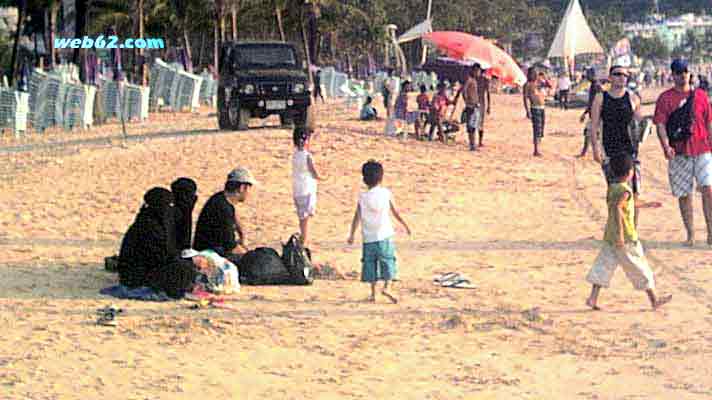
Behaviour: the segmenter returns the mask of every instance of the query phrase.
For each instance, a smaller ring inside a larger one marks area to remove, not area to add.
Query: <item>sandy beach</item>
[[[30,139],[1,138],[0,213],[0,399],[703,399],[712,397],[712,248],[707,246],[700,196],[695,194],[696,248],[683,248],[684,230],[676,202],[669,192],[666,162],[654,135],[641,145],[644,201],[660,201],[663,207],[642,210],[639,232],[656,279],[658,293],[674,295],[672,303],[653,313],[643,292],[635,292],[620,269],[600,300],[601,312],[592,312],[584,303],[591,287],[583,280],[600,247],[606,218],[605,181],[593,158],[575,159],[582,146],[581,110],[549,109],[541,158],[532,158],[531,127],[523,112],[521,96],[492,95],[493,110],[486,123],[485,147],[475,153],[467,152],[466,133],[449,145],[383,137],[384,121],[357,122],[357,111],[335,102],[317,106],[318,134],[311,145],[316,165],[327,179],[319,184],[318,212],[310,225],[315,263],[336,267],[344,277],[304,287],[244,287],[230,302],[234,309],[192,309],[189,300],[160,303],[116,300],[99,294],[100,289],[115,284],[119,277],[104,270],[104,258],[117,253],[124,232],[133,220],[146,190],[186,175],[199,182],[194,221],[208,196],[221,189],[226,175],[234,166],[247,166],[260,182],[249,202],[236,210],[245,223],[249,245],[277,247],[299,228],[291,197],[291,131],[276,127],[276,120],[253,120],[248,132],[218,132],[214,110],[202,109],[196,114],[152,114],[149,122],[128,125],[130,137],[122,147],[120,123],[83,132],[34,134]],[[394,291],[401,301],[396,306],[380,296],[376,304],[364,303],[370,288],[359,280],[361,245],[345,243],[359,192],[363,189],[359,167],[371,157],[384,163],[384,186],[392,190],[402,214],[414,232],[410,238],[398,227],[396,240],[400,278]],[[455,270],[470,277],[477,289],[442,288],[433,284],[433,275]],[[113,303],[125,309],[115,328],[96,325],[95,310]],[[68,140],[86,140],[63,146],[42,146]],[[655,100],[657,92],[646,92],[646,100]],[[15,146],[36,145],[30,152]],[[653,105],[645,105],[645,114],[652,114]]]

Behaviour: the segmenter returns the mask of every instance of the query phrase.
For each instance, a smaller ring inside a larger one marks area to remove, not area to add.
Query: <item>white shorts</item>
[[[670,185],[673,196],[678,197],[683,197],[692,193],[694,188],[694,179],[699,187],[712,186],[712,153],[705,153],[694,157],[681,155],[676,155],[673,159],[668,161],[668,172]]]
[[[636,290],[655,289],[653,273],[644,255],[642,246],[639,241],[634,243],[627,243],[623,249],[619,249],[606,242],[595,260],[593,265],[586,278],[589,283],[608,288],[614,273],[618,266],[621,265],[626,275],[633,285]]]
[[[294,196],[294,202],[297,214],[300,221],[314,215],[316,211],[317,195],[315,193],[304,196]]]

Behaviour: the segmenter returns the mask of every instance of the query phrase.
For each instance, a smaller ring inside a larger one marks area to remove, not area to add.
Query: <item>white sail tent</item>
[[[546,58],[561,57],[568,61],[572,61],[575,56],[579,54],[601,54],[605,52],[588,25],[578,0],[571,0]]]
[[[433,31],[432,28],[432,22],[428,19],[421,23],[416,25],[398,37],[396,41],[400,44],[422,38],[422,36]]]

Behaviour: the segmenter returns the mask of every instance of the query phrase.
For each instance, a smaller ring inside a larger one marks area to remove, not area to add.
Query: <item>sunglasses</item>
[[[611,74],[611,75],[615,77],[628,77],[629,75],[629,74],[622,72],[615,72]]]
[[[688,73],[689,71],[685,69],[686,70],[678,71],[673,71],[673,74],[676,75],[682,75]]]

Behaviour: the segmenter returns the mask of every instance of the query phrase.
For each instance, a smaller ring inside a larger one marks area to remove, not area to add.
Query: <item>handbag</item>
[[[669,143],[679,143],[687,141],[692,135],[692,125],[694,122],[694,98],[697,90],[693,90],[683,105],[679,107],[671,113],[666,124],[666,129]]]

